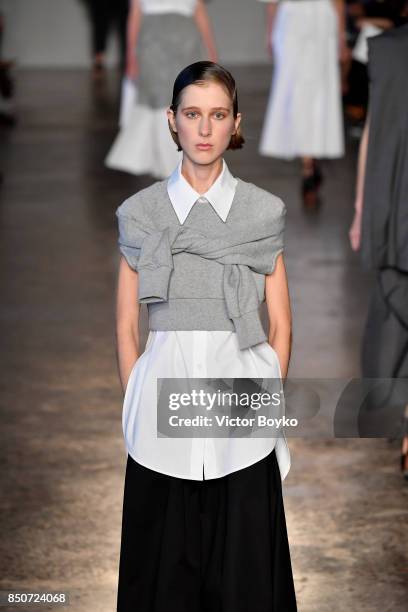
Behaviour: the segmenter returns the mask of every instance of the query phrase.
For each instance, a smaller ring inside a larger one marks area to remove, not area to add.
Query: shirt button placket
[[[194,378],[202,378],[207,376],[207,365],[206,361],[207,345],[207,331],[193,331],[193,365],[192,369]],[[206,439],[202,437],[193,439],[197,451],[196,456],[200,461],[200,477],[203,478],[205,474],[206,458]],[[203,414],[203,410],[200,406],[199,409],[198,414]]]

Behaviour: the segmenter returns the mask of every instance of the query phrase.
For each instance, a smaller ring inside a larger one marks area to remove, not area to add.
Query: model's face
[[[236,131],[241,119],[240,113],[234,120],[232,102],[227,92],[223,86],[214,82],[206,82],[201,85],[189,85],[183,91],[176,115],[172,111],[168,110],[168,117],[173,129],[177,133],[183,152],[192,162],[205,165],[212,163],[218,158],[223,155],[229,144],[231,137]]]

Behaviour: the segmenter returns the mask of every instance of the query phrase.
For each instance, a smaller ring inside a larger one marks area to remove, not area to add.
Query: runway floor
[[[110,612],[115,609],[125,458],[121,427],[122,398],[115,358],[114,303],[118,257],[115,209],[128,196],[151,182],[149,177],[138,178],[104,169],[103,158],[116,132],[117,82],[113,73],[105,84],[94,85],[86,71],[26,71],[18,73],[18,126],[12,131],[2,131],[0,150],[4,182],[1,188],[0,264],[2,283],[0,315],[1,334],[0,377],[1,392],[0,501],[1,523],[0,591],[11,588],[69,592],[74,612]],[[312,439],[291,438],[292,468],[284,484],[285,507],[300,612],[404,612],[408,598],[408,489],[398,471],[399,443],[386,440],[316,438]],[[359,376],[359,351],[371,278],[361,270],[358,256],[350,251],[347,233],[352,218],[357,142],[348,138],[346,158],[325,163],[324,203],[317,215],[304,214],[299,199],[298,164],[261,158],[256,151],[269,85],[268,67],[233,68],[238,82],[246,145],[242,152],[230,152],[227,157],[232,172],[275,193],[285,201],[288,210],[285,253],[294,319],[294,339],[289,377],[346,379]]]

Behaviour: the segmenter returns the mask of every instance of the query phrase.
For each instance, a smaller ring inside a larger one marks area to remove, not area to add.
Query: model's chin
[[[213,162],[217,160],[223,153],[223,151],[215,150],[214,147],[207,149],[202,150],[195,147],[194,150],[186,151],[186,153],[191,160],[195,163],[200,164],[208,164]]]

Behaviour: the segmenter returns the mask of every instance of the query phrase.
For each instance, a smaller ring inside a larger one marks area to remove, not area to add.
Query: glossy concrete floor
[[[121,393],[116,366],[114,335],[114,298],[118,257],[114,211],[124,198],[151,182],[149,177],[138,178],[104,169],[102,160],[115,134],[117,79],[112,73],[105,84],[95,86],[86,72],[20,71],[18,81],[19,126],[12,132],[1,132],[1,164],[5,177],[1,190],[1,368],[1,451],[1,528],[0,589],[68,590],[74,612],[109,612],[115,609],[125,458],[121,429]],[[290,439],[293,466],[284,484],[285,505],[300,612],[403,612],[408,598],[407,488],[398,472],[398,443],[385,440]],[[317,215],[304,215],[298,197],[298,164],[260,158],[256,150],[270,77],[268,67],[236,68],[247,143],[243,151],[227,154],[232,172],[281,196],[287,204],[286,259],[294,317],[294,338],[290,377],[345,378],[359,376],[359,348],[371,280],[361,269],[358,257],[350,251],[347,235],[352,213],[357,141],[348,141],[346,158],[325,164],[324,204]]]

